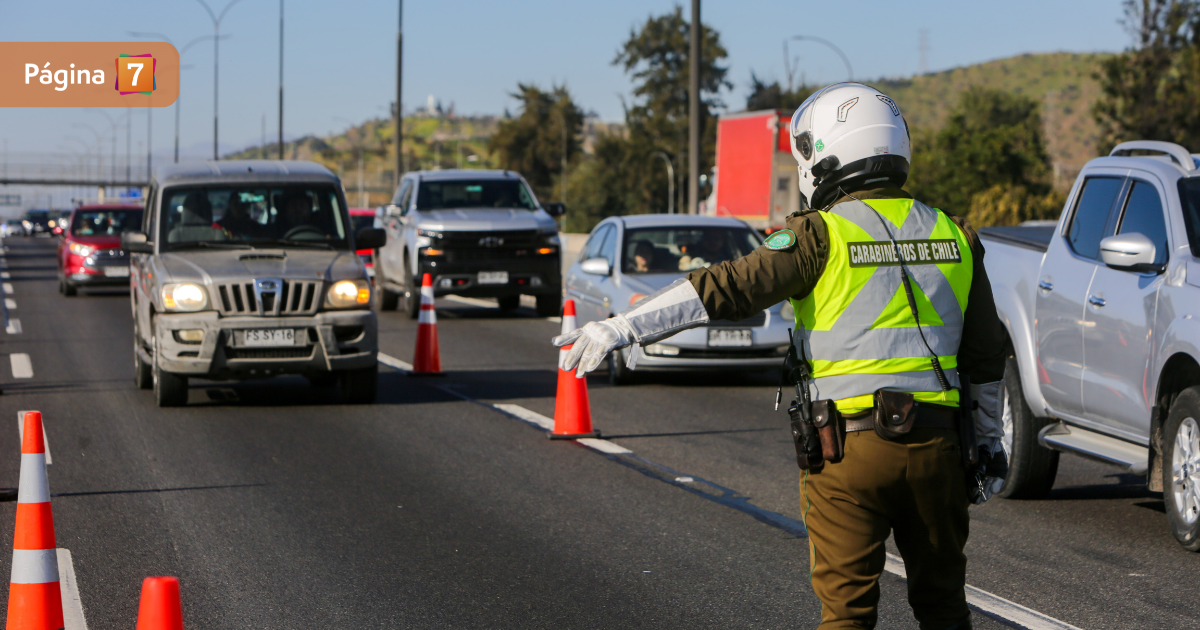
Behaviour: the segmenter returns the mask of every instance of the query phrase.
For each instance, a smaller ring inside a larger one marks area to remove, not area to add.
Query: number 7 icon
[[[121,54],[116,61],[117,69],[117,75],[114,87],[121,95],[136,94],[150,95],[157,87],[155,74],[156,60],[151,54],[131,55]],[[149,73],[149,81],[141,81],[141,75],[144,69]],[[145,65],[151,66],[148,70]]]

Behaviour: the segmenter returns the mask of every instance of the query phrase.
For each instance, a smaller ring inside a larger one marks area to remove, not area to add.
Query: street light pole
[[[175,114],[174,158],[175,163],[179,162],[180,107],[181,96],[178,95],[174,106]],[[128,34],[133,37],[144,38],[157,38],[173,44],[170,38],[163,34],[154,32],[136,32],[132,31]],[[188,50],[198,43],[213,37],[212,35],[204,35],[194,39],[180,49],[179,47],[179,55],[181,59],[187,50]],[[180,72],[187,67],[180,65]],[[231,36],[227,35],[223,37],[228,38]]]
[[[847,73],[847,81],[853,81],[853,72],[852,67],[848,58],[837,46],[828,40],[819,37],[803,35],[794,35],[784,40],[784,52],[785,70],[789,77],[789,90],[794,69],[790,67],[791,62],[788,51],[788,41],[810,41],[821,44],[831,49],[839,56],[846,67]]]
[[[283,106],[284,102],[283,83],[284,43],[284,0],[280,0],[280,24],[279,47],[279,93],[278,97],[279,101],[278,106],[278,159],[284,160],[283,130]]]
[[[403,170],[402,144],[403,136],[402,125],[403,121],[402,110],[402,75],[403,27],[403,0],[398,0],[398,18],[396,84],[396,97],[394,117],[395,121],[395,143],[396,151],[395,174],[395,182],[398,187]]]
[[[214,44],[214,114],[213,137],[213,161],[218,160],[218,141],[219,109],[218,105],[219,73],[219,56],[220,24],[227,12],[241,0],[231,0],[219,14],[215,14],[204,0],[197,0],[206,10],[213,22],[214,30],[213,40]]]
[[[666,165],[668,176],[669,191],[668,200],[668,214],[674,214],[674,198],[675,178],[673,166],[671,159],[664,151],[656,151],[652,156],[663,160]]]
[[[702,38],[702,27],[700,15],[700,0],[692,0],[689,57],[689,115],[688,142],[689,146],[688,165],[688,209],[691,214],[698,214],[699,208],[700,132],[700,78]]]

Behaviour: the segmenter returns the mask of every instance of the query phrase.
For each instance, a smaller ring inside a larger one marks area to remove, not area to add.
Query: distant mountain
[[[1055,172],[1056,186],[1069,187],[1084,164],[1096,155],[1098,129],[1091,115],[1090,107],[1100,93],[1099,83],[1094,75],[1105,54],[1048,53],[1044,54],[1027,54],[905,79],[876,81],[874,85],[894,98],[901,107],[909,124],[915,127],[940,127],[957,100],[957,94],[971,86],[981,86],[1026,95],[1040,102],[1047,146]]]

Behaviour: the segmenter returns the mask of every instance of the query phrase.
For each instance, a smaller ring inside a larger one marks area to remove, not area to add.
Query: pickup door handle
[[[1101,297],[1093,295],[1094,296],[1089,296],[1088,301],[1091,304],[1097,307],[1102,307],[1106,305],[1106,300]]]
[[[1038,282],[1039,289],[1049,292],[1053,290],[1053,284],[1047,280],[1042,280]]]

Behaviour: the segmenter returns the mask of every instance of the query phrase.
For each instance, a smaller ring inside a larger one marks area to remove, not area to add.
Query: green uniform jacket
[[[761,247],[741,258],[691,272],[688,277],[703,302],[710,319],[739,321],[789,298],[801,299],[811,292],[824,271],[827,255],[826,223],[820,211],[789,215],[785,226],[797,235],[797,246],[780,251]],[[958,371],[969,377],[974,385],[994,382],[1002,379],[1007,353],[1006,332],[996,313],[991,287],[983,264],[984,249],[974,229],[962,218],[950,216],[967,237],[975,261],[958,358]],[[854,193],[860,199],[911,198],[909,194],[898,188],[890,187]],[[844,197],[835,203],[847,202],[851,197]]]

